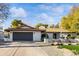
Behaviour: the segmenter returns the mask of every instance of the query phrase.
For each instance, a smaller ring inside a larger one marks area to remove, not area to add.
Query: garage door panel
[[[13,40],[16,41],[33,41],[33,32],[14,32],[13,35]]]

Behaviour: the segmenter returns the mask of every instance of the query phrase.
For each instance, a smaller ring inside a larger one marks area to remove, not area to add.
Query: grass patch
[[[59,48],[65,48],[70,50],[77,55],[79,55],[79,45],[60,45]]]

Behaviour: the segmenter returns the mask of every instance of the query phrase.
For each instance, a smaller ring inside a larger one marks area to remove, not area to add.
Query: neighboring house
[[[48,28],[46,31],[49,37],[49,39],[62,39],[63,36],[65,40],[68,35],[75,36],[78,34],[76,32],[72,32],[64,29],[56,28]]]
[[[1,42],[4,38],[4,36],[3,31],[0,31],[0,40]]]
[[[6,35],[5,36],[6,38],[3,40],[8,41],[41,41],[41,34],[42,30],[37,29],[27,25],[24,25],[20,28],[9,28],[4,30]],[[6,36],[7,34],[7,37]]]
[[[3,41],[4,37],[3,26],[0,26],[0,41]]]

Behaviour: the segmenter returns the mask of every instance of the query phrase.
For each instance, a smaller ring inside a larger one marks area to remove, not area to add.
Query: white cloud
[[[63,15],[64,11],[65,13],[66,8],[69,9],[71,9],[72,6],[66,5],[62,6],[64,5],[54,6],[50,5],[46,5],[42,4],[43,5],[38,5],[38,6],[40,9],[53,13],[50,15],[55,16],[59,16]]]
[[[55,7],[47,5],[39,5],[38,7],[43,10],[46,10],[52,13],[52,15],[56,15],[54,16],[60,15],[64,12],[65,8],[62,6],[57,6]]]
[[[45,13],[43,13],[39,15],[35,18],[39,19],[36,21],[39,23],[49,24],[53,24],[53,17],[52,17]]]
[[[51,9],[51,6],[45,5],[38,5],[38,6],[40,9],[49,10]]]
[[[59,16],[63,15],[63,14],[65,10],[65,8],[61,6],[58,6],[51,9],[51,10],[53,14],[51,14],[55,16]]]
[[[62,7],[58,7],[60,6],[52,8],[52,11],[58,13],[63,13],[64,12],[64,8]]]
[[[10,9],[11,15],[13,17],[26,17],[27,16],[27,12],[22,8],[18,8],[14,7]]]
[[[51,12],[55,12],[52,14],[57,15],[58,15],[58,16],[63,14],[65,11],[67,7],[67,10],[69,10],[73,7],[71,6],[66,6],[68,5],[64,6],[58,6],[51,9],[53,11]]]

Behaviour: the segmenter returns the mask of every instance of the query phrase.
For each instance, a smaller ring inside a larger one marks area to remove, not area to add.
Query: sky
[[[70,11],[73,6],[78,6],[79,4],[75,3],[77,4],[73,3],[71,4],[65,3],[11,3],[9,4],[10,10],[9,8],[10,14],[8,18],[4,23],[4,28],[6,28],[10,27],[12,20],[16,19],[23,20],[21,21],[30,26],[34,26],[39,23],[48,24],[50,25],[60,23],[61,20],[63,16],[66,16]]]

